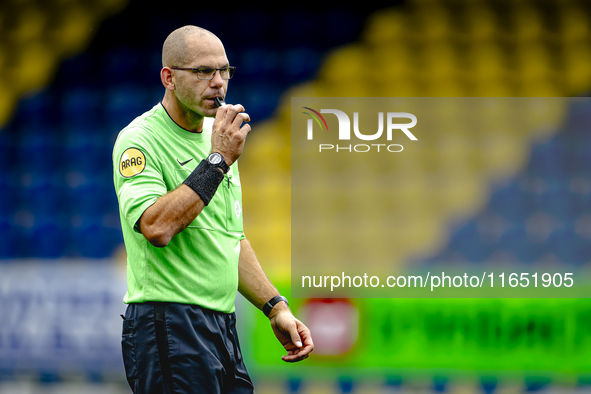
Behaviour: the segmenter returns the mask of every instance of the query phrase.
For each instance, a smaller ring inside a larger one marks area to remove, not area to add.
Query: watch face
[[[209,156],[209,162],[212,164],[216,165],[222,162],[222,158],[221,154],[217,153],[214,153]]]

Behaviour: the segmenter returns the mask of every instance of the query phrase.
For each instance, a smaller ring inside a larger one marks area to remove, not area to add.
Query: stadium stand
[[[256,125],[241,163],[244,187],[245,225],[262,261],[269,261],[268,275],[281,280],[289,277],[290,245],[290,97],[564,97],[586,95],[591,87],[591,11],[585,0],[453,1],[416,0],[383,10],[365,5],[363,10],[321,8],[315,12],[251,7],[229,15],[220,34],[241,78],[233,79],[229,99],[245,104]],[[0,172],[0,262],[21,258],[55,259],[62,257],[106,258],[116,253],[122,241],[111,175],[111,147],[117,132],[133,118],[158,101],[163,93],[158,80],[160,43],[168,32],[183,23],[197,23],[216,32],[220,25],[214,11],[202,12],[196,4],[162,22],[159,14],[146,12],[141,1],[9,1],[0,4],[0,165],[7,170]],[[458,127],[456,134],[442,143],[429,145],[418,158],[417,172],[400,171],[399,207],[416,214],[413,231],[390,258],[398,264],[433,263],[443,260],[484,264],[500,260],[518,263],[565,262],[579,267],[589,263],[591,234],[591,193],[589,105],[580,104],[524,120],[522,135],[488,134],[474,138],[467,127]],[[575,375],[573,386],[584,385],[589,345],[589,304],[583,301],[521,302],[383,300],[358,305],[363,313],[373,316],[377,324],[358,363],[377,363],[386,372],[375,390],[413,387],[412,379],[396,372],[410,367],[427,372],[428,390],[453,392],[454,375],[438,374],[436,369],[450,366],[476,372],[478,389],[492,394],[505,382],[493,371],[552,369],[559,363],[563,374]],[[291,377],[266,355],[253,352],[257,366],[289,377],[265,392],[306,393],[311,384],[300,376]],[[316,392],[366,392],[354,373],[342,376]],[[548,376],[512,376],[522,391],[539,391],[553,382]],[[433,192],[433,170],[447,187],[427,214],[420,214],[423,204]],[[511,351],[512,363],[496,358],[495,347]],[[352,365],[350,358],[325,364],[337,368]],[[379,312],[379,308],[398,310],[398,320]],[[482,119],[495,119],[498,113],[482,111]],[[455,108],[440,108],[441,114],[453,117]],[[262,345],[266,334],[253,334]],[[258,195],[264,195],[266,204],[257,204]],[[321,213],[331,218],[335,211]],[[416,255],[427,249],[429,256]]]
[[[112,189],[111,148],[117,133],[133,118],[158,102],[163,93],[159,80],[161,42],[174,27],[186,23],[198,23],[207,29],[212,23],[211,14],[200,12],[197,6],[186,9],[186,17],[173,16],[166,22],[157,22],[158,14],[145,15],[155,22],[144,26],[130,21],[135,12],[146,13],[139,1],[131,4],[116,1],[76,2],[29,2],[25,8],[17,0],[3,4],[2,16],[15,15],[4,25],[7,50],[2,53],[6,89],[2,89],[2,95],[11,94],[1,107],[3,130],[0,134],[3,160],[10,169],[1,176],[2,192],[6,202],[0,220],[7,238],[19,233],[21,247],[8,245],[0,250],[2,259],[8,258],[77,256],[99,258],[112,255],[123,241],[116,233],[113,219],[118,209]],[[273,113],[280,93],[287,87],[313,77],[324,50],[350,41],[361,28],[362,17],[344,9],[336,12],[321,11],[316,14],[287,14],[281,9],[266,11],[252,7],[239,14],[231,14],[220,35],[226,44],[229,57],[239,65],[241,78],[233,79],[229,99],[246,104],[253,119],[265,119]],[[45,236],[52,248],[29,248],[25,246],[39,234],[44,234],[50,224],[69,233],[52,231]],[[323,19],[325,34],[316,38],[313,33],[319,19]],[[241,47],[232,37],[250,38],[248,48]],[[90,247],[97,233],[102,237],[101,247]],[[247,22],[250,15],[265,22],[253,25]],[[107,16],[124,9],[119,13],[100,24]],[[258,11],[269,17],[260,18]],[[295,23],[299,34],[294,36]],[[18,107],[13,105],[20,96]],[[277,229],[284,223],[275,223]]]

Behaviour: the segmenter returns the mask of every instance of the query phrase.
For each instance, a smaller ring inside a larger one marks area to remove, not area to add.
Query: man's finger
[[[236,116],[236,118],[240,117],[241,118],[243,122],[248,122],[250,121],[250,117],[248,113],[244,112],[242,112]]]
[[[240,129],[240,133],[244,134],[245,137],[249,134],[251,130],[251,126],[250,125],[246,123]]]
[[[314,348],[314,346],[310,331],[305,325],[300,322],[299,330],[301,339],[303,340],[303,347],[297,350],[298,355],[301,357],[300,360],[307,358]]]
[[[247,122],[250,121],[250,118],[248,114],[246,113],[240,113],[238,114],[237,114],[232,123],[233,123],[233,126],[240,127],[240,126],[243,122]]]
[[[286,362],[296,362],[301,361],[309,357],[309,353],[304,353],[300,352],[283,356],[282,355],[282,360]]]
[[[304,346],[309,347],[312,349],[314,348],[314,345],[311,337],[309,333],[303,332],[300,335],[303,341]]]
[[[227,104],[218,108],[216,115],[216,121],[218,118],[218,114],[220,117],[218,122],[224,123],[227,127],[236,121],[237,115],[244,112],[244,108],[241,104],[231,105]]]
[[[298,355],[307,357],[312,351],[313,350],[313,346],[309,346],[309,345],[304,347],[300,349],[299,350]]]
[[[215,121],[218,123],[223,121],[230,106],[226,104],[218,108],[216,112]]]
[[[288,327],[288,331],[291,338],[291,342],[300,349],[302,346],[302,341],[298,332],[296,324],[294,323],[295,324],[290,324]]]
[[[243,105],[239,104],[235,104],[231,106],[231,110],[237,112],[235,113],[242,112],[245,110],[245,109]]]
[[[303,348],[305,349],[297,349],[290,351],[289,351],[287,355],[282,356],[282,360],[288,362],[295,362],[303,360],[309,357],[310,351],[310,349],[309,349]]]
[[[227,117],[228,117],[230,122],[232,122],[239,113],[243,113],[246,109],[240,104],[236,104],[228,107],[227,113]]]

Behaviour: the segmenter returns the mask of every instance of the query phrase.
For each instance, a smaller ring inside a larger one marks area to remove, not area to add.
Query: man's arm
[[[151,244],[157,247],[162,247],[167,246],[171,239],[177,234],[186,228],[198,215],[203,209],[205,205],[201,198],[190,188],[186,185],[182,184],[177,189],[158,198],[156,202],[147,209],[141,217],[139,225],[140,231]]]
[[[314,347],[310,331],[307,327],[292,314],[285,302],[279,302],[274,306],[269,315],[271,326],[277,338],[289,353],[281,358],[287,362],[296,362],[307,358]],[[268,278],[262,268],[249,241],[245,239],[240,241],[241,249],[239,259],[239,290],[242,295],[255,306],[262,310],[264,304],[279,293]]]
[[[201,212],[206,205],[199,195],[186,184],[182,184],[177,189],[162,196],[142,214],[139,225],[140,231],[151,244],[157,247],[165,247],[174,236],[186,228]],[[250,130],[250,126],[242,123],[251,119],[245,112],[243,105],[226,105],[218,108],[212,131],[212,152],[218,152],[222,154],[226,164],[231,165],[235,162],[242,152],[246,136]]]

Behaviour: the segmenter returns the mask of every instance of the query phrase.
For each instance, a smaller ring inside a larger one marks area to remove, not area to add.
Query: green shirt
[[[135,119],[119,133],[113,151],[114,183],[119,203],[122,228],[127,254],[127,292],[124,298],[124,303],[139,303],[149,301],[174,302],[197,305],[214,310],[229,313],[234,311],[234,303],[238,286],[238,262],[240,250],[240,240],[244,238],[242,215],[242,196],[237,162],[233,164],[218,189],[212,200],[189,226],[173,238],[166,247],[158,248],[151,245],[139,231],[139,220],[144,211],[161,196],[176,189],[211,151],[211,132],[214,118],[205,118],[202,133],[193,133],[182,129],[169,116],[160,102],[150,110]]]

